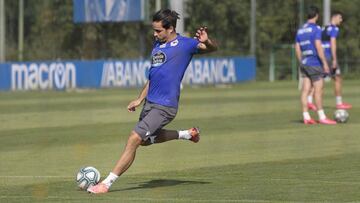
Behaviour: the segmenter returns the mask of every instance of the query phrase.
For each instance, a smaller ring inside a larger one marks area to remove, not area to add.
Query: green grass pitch
[[[139,148],[134,164],[113,186],[108,194],[96,196],[77,189],[75,178],[78,169],[84,166],[95,166],[101,173],[103,178],[109,173],[122,151],[128,135],[136,123],[140,108],[134,113],[128,113],[126,107],[129,101],[137,97],[139,89],[129,89],[86,90],[69,92],[0,92],[0,202],[262,202],[355,202],[360,200],[360,81],[344,81],[344,99],[355,107],[349,111],[350,119],[348,123],[331,126],[318,125],[306,126],[302,124],[298,90],[296,82],[278,82],[274,83],[258,82],[242,84],[219,88],[211,87],[190,88],[186,86],[182,93],[179,111],[177,117],[167,128],[172,129],[187,129],[193,126],[199,126],[202,131],[201,141],[197,144],[182,140],[177,140],[162,144]],[[327,83],[325,91],[325,112],[332,117],[335,104],[331,83]]]

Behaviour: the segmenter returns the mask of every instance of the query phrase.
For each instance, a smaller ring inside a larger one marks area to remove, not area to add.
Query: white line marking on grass
[[[359,185],[360,183],[360,182],[356,182],[340,181],[335,181],[319,180],[310,180],[302,179],[288,178],[290,179],[284,178],[272,178],[269,180],[280,181],[288,181],[305,182],[320,183],[337,184],[344,184],[355,185]]]

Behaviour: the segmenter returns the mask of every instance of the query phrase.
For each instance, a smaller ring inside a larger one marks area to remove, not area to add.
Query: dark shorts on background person
[[[330,70],[330,76],[332,77],[339,76],[341,75],[341,71],[339,66],[338,63],[335,69],[332,67],[332,62],[331,60],[327,60]]]
[[[324,78],[328,74],[326,74],[321,66],[302,66],[304,65],[300,66],[301,76],[303,77],[307,77],[312,81],[317,81]]]
[[[146,141],[151,136],[156,136],[156,132],[172,121],[175,117],[177,113],[177,108],[173,108],[164,106],[149,102],[150,101],[145,101],[142,111],[140,115],[139,121],[133,130],[141,136],[142,140]]]

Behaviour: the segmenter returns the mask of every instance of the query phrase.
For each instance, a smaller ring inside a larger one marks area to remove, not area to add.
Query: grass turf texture
[[[186,129],[193,126],[200,126],[202,131],[202,140],[197,144],[181,140],[172,141],[168,143],[139,148],[134,164],[113,186],[109,194],[97,196],[78,190],[75,181],[75,175],[82,166],[93,166],[99,169],[104,178],[112,168],[122,151],[128,135],[138,119],[139,109],[134,113],[128,113],[126,107],[129,101],[137,97],[139,90],[133,89],[92,90],[73,92],[0,92],[0,202],[320,202],[351,202],[360,200],[360,135],[360,81],[345,81],[344,99],[355,107],[349,111],[350,119],[348,123],[331,126],[318,125],[306,126],[302,124],[297,84],[290,82],[240,84],[225,88],[206,87],[198,88],[184,87],[177,117],[167,128],[172,129]],[[332,84],[327,84],[325,91],[325,111],[331,118],[335,108],[335,99],[332,93]]]

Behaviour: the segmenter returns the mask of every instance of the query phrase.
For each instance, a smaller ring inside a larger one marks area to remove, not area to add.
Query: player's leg
[[[309,78],[306,77],[304,78],[303,79],[301,95],[302,110],[303,112],[307,112],[308,111],[307,102],[307,97],[311,89],[311,82]]]
[[[342,95],[342,88],[341,90],[342,84],[342,79],[341,75],[336,75],[332,78],[334,78],[334,93],[336,97],[341,97]],[[339,101],[339,103],[342,103],[342,101]]]
[[[152,110],[152,106],[147,102],[145,100],[145,103],[140,114],[139,122],[137,124],[134,130],[131,132],[124,150],[112,171],[102,182],[98,184],[87,189],[88,192],[97,194],[104,193],[108,192],[108,191],[111,186],[121,174],[125,172],[131,165],[135,159],[136,151],[139,145],[141,145],[146,138],[147,140],[147,123],[144,122],[144,118],[148,116]]]
[[[323,103],[323,93],[324,81],[322,77],[318,78],[317,76],[313,81],[313,84],[315,92],[314,95],[315,99],[315,103],[317,107],[318,111],[317,111],[320,123],[323,124],[331,125],[336,124],[336,121],[332,120],[327,118],[324,111],[322,103]]]
[[[163,129],[163,127],[172,121],[175,117],[177,113],[177,109],[175,108],[167,107],[155,104],[151,104],[153,108],[146,117],[143,118],[141,122],[136,128],[136,131],[146,133],[146,137],[141,145],[146,146],[157,143],[161,143],[172,140],[179,139],[185,139],[187,138],[195,142],[199,141],[199,132],[197,128],[191,128],[190,130],[181,130],[179,131]],[[193,131],[192,129],[197,129]],[[195,138],[192,137],[197,137]]]
[[[159,143],[161,143],[177,139],[179,138],[179,134],[178,131],[174,130],[161,129],[154,133],[154,135],[155,137],[152,144]]]
[[[312,119],[308,111],[307,98],[311,90],[312,86],[312,84],[310,78],[310,74],[308,73],[309,69],[309,67],[300,66],[301,75],[302,81],[301,94],[300,98],[302,107],[303,120],[304,124],[316,124],[316,121]]]
[[[147,140],[140,145],[144,146],[148,146],[148,145],[161,143],[173,140],[180,139],[189,140],[196,143],[200,140],[200,130],[197,128],[193,127],[188,130],[178,130],[180,131],[175,130],[161,129],[154,133],[154,135],[150,137],[151,138]]]
[[[315,104],[318,110],[322,110],[323,109],[322,102],[323,89],[324,81],[323,79],[319,79],[315,81],[313,81],[314,91]]]
[[[124,150],[112,171],[102,182],[94,186],[90,186],[87,190],[88,192],[96,194],[105,193],[107,193],[113,182],[130,167],[133,162],[135,158],[137,148],[139,147],[142,142],[142,139],[140,135],[134,131],[132,131],[127,141],[127,143]]]
[[[143,141],[139,134],[134,131],[132,131],[129,137],[126,145],[124,150],[112,171],[112,173],[117,174],[115,175],[119,176],[125,172],[131,165],[133,162],[135,158],[137,148],[138,148]]]
[[[307,98],[307,105],[309,110],[311,110],[316,111],[317,110],[316,106],[313,102],[314,94],[314,88],[312,87],[309,94]]]
[[[352,107],[351,105],[343,102],[342,99],[342,77],[340,72],[340,68],[339,67],[335,69],[333,74],[334,84],[334,92],[336,99],[336,108],[339,109],[351,109]]]
[[[308,105],[307,98],[312,87],[310,78],[306,77],[303,77],[302,85],[301,98],[302,110],[303,114],[303,118],[304,124],[314,124],[316,123],[311,117],[308,111]]]

